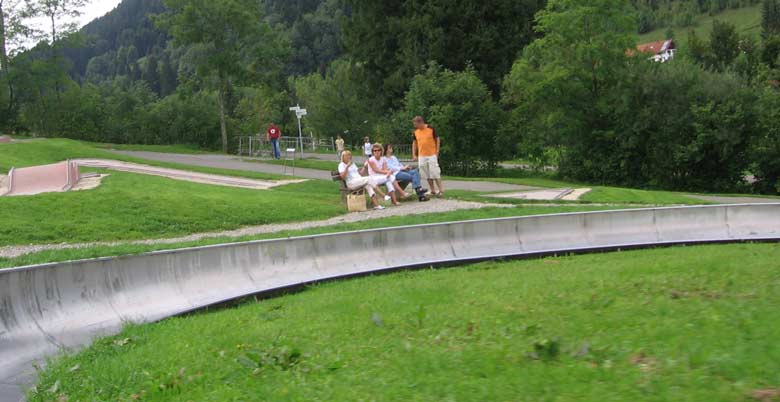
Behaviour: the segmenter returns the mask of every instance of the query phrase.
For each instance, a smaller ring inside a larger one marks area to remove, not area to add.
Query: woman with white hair
[[[357,167],[352,161],[352,153],[346,149],[341,156],[341,161],[338,167],[338,170],[341,177],[346,183],[347,187],[352,191],[356,191],[364,188],[369,195],[375,210],[381,210],[385,208],[378,203],[376,196],[376,191],[383,195],[375,181],[370,177],[362,176]]]

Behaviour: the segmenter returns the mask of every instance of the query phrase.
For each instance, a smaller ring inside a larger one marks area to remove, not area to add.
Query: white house
[[[676,46],[673,39],[660,41],[637,45],[637,52],[643,53],[651,55],[650,60],[663,63],[672,59],[673,59],[676,52]]]

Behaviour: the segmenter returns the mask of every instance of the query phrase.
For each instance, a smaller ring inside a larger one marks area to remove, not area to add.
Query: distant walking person
[[[438,161],[441,143],[440,138],[433,127],[429,127],[421,116],[416,116],[413,120],[414,129],[415,127],[412,149],[413,160],[419,160],[418,166],[421,178],[428,181],[429,186],[432,193],[439,197],[444,196],[444,191],[441,178],[441,170]]]
[[[266,134],[266,139],[271,142],[274,158],[279,160],[281,157],[281,153],[279,144],[279,140],[281,136],[281,132],[279,128],[273,123],[271,123],[268,128]]]
[[[371,158],[372,154],[372,145],[369,139],[369,137],[364,137],[363,153],[366,160],[367,161]]]
[[[336,140],[335,141],[336,151],[339,156],[341,156],[344,151],[344,145],[345,143],[343,139],[340,135],[338,135]]]

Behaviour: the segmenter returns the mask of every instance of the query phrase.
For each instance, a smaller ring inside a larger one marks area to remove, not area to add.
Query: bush
[[[755,137],[750,149],[751,170],[756,180],[754,184],[755,190],[761,193],[772,194],[780,194],[780,93],[774,89],[767,88],[763,91],[757,104],[758,114],[759,135]]]
[[[503,119],[503,113],[494,101],[488,88],[479,78],[473,68],[468,68],[462,72],[454,72],[430,63],[425,72],[416,76],[404,98],[403,109],[395,119],[396,122],[406,121],[408,137],[411,141],[411,119],[418,114],[424,116],[429,124],[435,128],[441,139],[442,143],[440,162],[447,174],[472,175],[487,174],[494,170],[499,160],[496,145],[497,130]]]

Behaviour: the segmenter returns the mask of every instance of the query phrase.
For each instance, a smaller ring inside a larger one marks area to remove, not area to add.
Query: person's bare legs
[[[442,183],[442,179],[440,177],[439,179],[435,179],[436,182],[438,187],[438,193],[442,195],[444,194],[444,191]]]
[[[380,205],[377,200],[376,194],[370,197],[371,202],[375,208],[379,206]]]
[[[427,182],[428,180],[429,187],[431,194],[435,194],[437,193],[434,179],[428,179]]]
[[[396,206],[399,206],[400,204],[398,201],[397,195],[397,191],[394,191],[390,193],[392,201],[392,204]]]
[[[396,192],[398,192],[401,198],[406,198],[410,195],[402,189],[399,184],[398,181],[394,181],[393,184],[394,189],[395,187]]]

